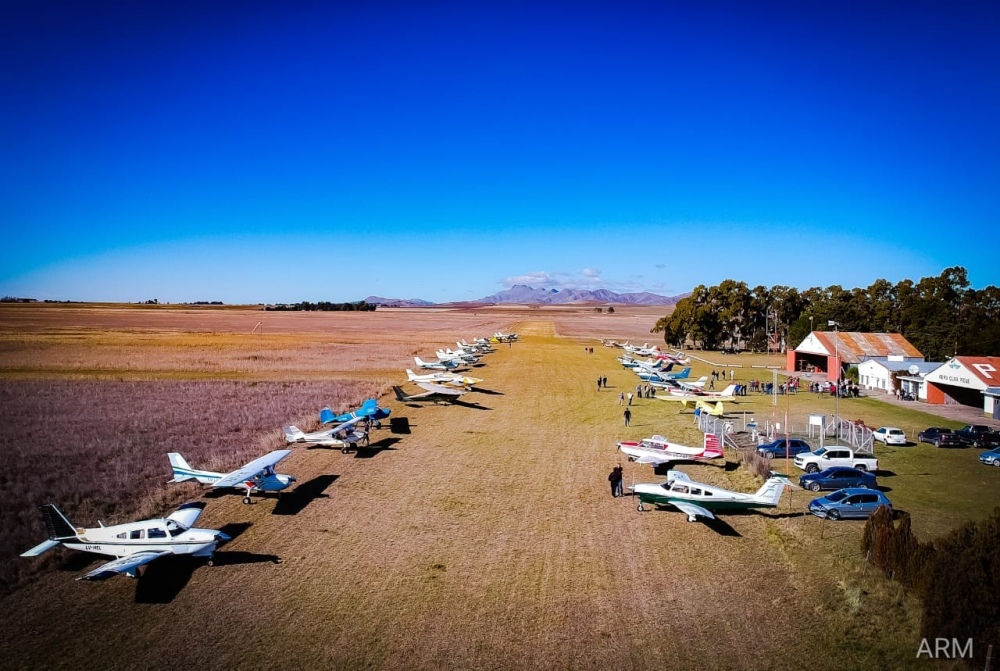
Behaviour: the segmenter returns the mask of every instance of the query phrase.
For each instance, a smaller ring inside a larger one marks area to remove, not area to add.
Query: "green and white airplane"
[[[772,475],[756,493],[752,494],[731,491],[726,489],[693,481],[686,473],[672,469],[667,475],[667,481],[662,484],[636,484],[631,488],[639,500],[637,511],[645,510],[643,503],[661,506],[672,506],[687,514],[689,522],[695,522],[698,516],[715,519],[714,513],[755,508],[776,507],[786,486],[795,487],[794,483],[784,476]]]

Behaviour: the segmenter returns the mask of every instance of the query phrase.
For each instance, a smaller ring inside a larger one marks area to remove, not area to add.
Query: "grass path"
[[[333,450],[296,448],[281,470],[297,475],[300,489],[317,489],[312,500],[263,501],[244,507],[236,495],[211,499],[200,526],[234,525],[243,531],[219,555],[220,565],[181,575],[178,588],[160,603],[135,603],[157,593],[153,577],[178,582],[177,570],[135,582],[119,578],[98,584],[75,582],[81,564],[51,572],[4,600],[7,611],[20,614],[7,628],[6,662],[14,667],[138,668],[168,663],[177,668],[655,668],[800,668],[816,641],[794,633],[805,628],[843,627],[822,605],[836,578],[802,574],[803,564],[832,542],[811,550],[799,494],[794,509],[729,516],[726,536],[671,511],[637,513],[630,498],[611,499],[606,475],[619,458],[613,443],[654,433],[690,434],[690,419],[654,400],[635,402],[635,426],[624,430],[616,391],[634,386],[635,377],[619,368],[608,349],[585,354],[585,341],[557,338],[549,322],[516,324],[524,341],[499,349],[477,373],[490,393],[473,393],[480,407],[436,406],[413,408],[392,402],[393,416],[408,418],[412,434],[376,433],[390,449],[356,456]],[[729,483],[732,474],[705,466],[686,469],[696,478]],[[648,467],[627,465],[626,482],[656,479]],[[597,393],[596,378],[604,373],[613,389]],[[832,658],[828,668],[845,668]]]

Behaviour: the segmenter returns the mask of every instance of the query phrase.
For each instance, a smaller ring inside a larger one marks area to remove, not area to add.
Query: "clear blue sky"
[[[350,3],[25,0],[5,3],[0,29],[0,171],[0,294],[58,299],[258,302],[360,299],[370,294],[441,301],[478,298],[525,278],[535,285],[644,290],[671,295],[731,277],[751,284],[851,287],[938,274],[947,266],[964,265],[974,286],[1000,284],[997,235],[1000,206],[1000,6],[997,2],[770,2]]]

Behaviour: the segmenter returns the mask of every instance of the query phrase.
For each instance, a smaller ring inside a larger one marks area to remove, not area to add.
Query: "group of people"
[[[608,478],[611,488],[612,497],[618,497],[623,496],[623,468],[620,462],[618,465],[614,467]]]
[[[607,376],[602,376],[597,378],[597,390],[599,391],[603,388],[607,388]]]

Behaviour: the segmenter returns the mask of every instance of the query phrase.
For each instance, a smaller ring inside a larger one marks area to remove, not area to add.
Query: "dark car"
[[[967,425],[956,432],[963,444],[979,448],[1000,446],[1000,434],[991,430],[989,426],[983,425]]]
[[[792,438],[787,439],[787,455],[786,452],[786,439],[782,438],[759,446],[755,450],[765,458],[778,458],[793,457],[801,453],[809,452],[813,449],[805,440]]]
[[[939,427],[932,427],[918,433],[918,441],[932,444],[938,447],[962,447],[964,444],[958,434],[954,431],[950,429]]]
[[[831,467],[819,472],[802,475],[799,479],[799,486],[810,491],[831,490],[837,490],[847,488],[877,489],[876,477],[871,473],[848,467]]]

